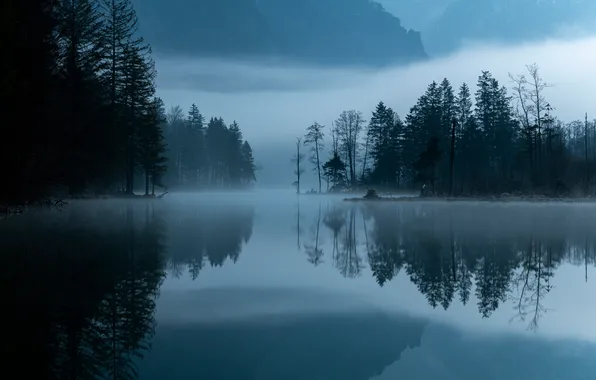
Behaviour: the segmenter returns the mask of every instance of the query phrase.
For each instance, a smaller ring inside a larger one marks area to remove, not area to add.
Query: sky
[[[527,64],[538,63],[542,77],[553,86],[545,90],[545,95],[559,118],[565,121],[582,119],[587,111],[589,119],[596,118],[596,106],[592,95],[596,86],[596,36],[564,40],[548,40],[538,43],[505,46],[470,43],[465,49],[451,56],[403,67],[394,67],[375,71],[368,69],[335,69],[286,65],[276,66],[233,62],[156,58],[158,94],[169,107],[179,104],[184,110],[195,102],[205,117],[222,116],[227,122],[238,121],[244,136],[252,145],[256,162],[262,169],[259,175],[261,185],[291,184],[293,177],[289,159],[293,152],[296,137],[303,135],[306,128],[315,121],[329,128],[343,110],[355,109],[363,112],[364,117],[368,120],[376,104],[381,100],[391,107],[403,118],[432,81],[441,81],[446,76],[457,89],[464,81],[475,91],[477,79],[482,70],[490,70],[503,86],[513,87],[507,73],[518,74],[525,73]],[[283,178],[277,177],[282,171],[288,175]]]
[[[255,143],[286,140],[302,134],[305,128],[315,121],[328,126],[335,120],[342,110],[352,109],[361,110],[367,119],[377,102],[382,101],[395,109],[402,118],[430,83],[447,77],[455,88],[465,82],[474,87],[481,70],[489,70],[503,84],[511,88],[508,73],[524,73],[526,64],[537,63],[545,80],[553,85],[545,94],[559,117],[564,120],[583,119],[585,111],[596,116],[596,106],[591,95],[596,87],[596,37],[575,40],[552,40],[530,45],[504,46],[471,45],[466,49],[452,56],[406,67],[389,68],[378,71],[358,69],[326,69],[311,67],[278,67],[228,62],[157,59],[158,79],[158,92],[168,106],[179,105],[186,109],[194,102],[205,116],[221,116],[227,121],[237,120],[248,140]]]

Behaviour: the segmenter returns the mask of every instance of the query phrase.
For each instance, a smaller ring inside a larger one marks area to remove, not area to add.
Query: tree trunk
[[[452,121],[451,135],[450,158],[450,173],[449,196],[453,196],[454,178],[454,171],[455,149],[455,138],[456,126],[457,122],[455,118]]]
[[[586,196],[588,195],[589,187],[589,165],[588,158],[588,134],[587,130],[588,125],[587,118],[587,112],[585,115],[584,140],[585,160],[585,187],[584,192]]]
[[[317,192],[321,193],[322,191],[321,172],[321,168],[319,155],[319,151],[318,140],[315,140],[316,158],[317,171],[318,179],[319,191]]]

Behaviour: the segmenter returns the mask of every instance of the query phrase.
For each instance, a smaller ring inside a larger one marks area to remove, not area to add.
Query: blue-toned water
[[[295,195],[290,192],[264,191],[247,193],[207,194],[169,194],[161,200],[116,201],[112,200],[74,202],[62,210],[32,212],[0,222],[1,271],[4,326],[10,326],[3,343],[6,362],[22,374],[48,378],[105,378],[246,380],[301,379],[324,380],[415,379],[596,379],[596,206],[585,204],[523,204],[418,202],[346,203],[338,196]],[[16,364],[19,360],[31,362],[31,368]]]

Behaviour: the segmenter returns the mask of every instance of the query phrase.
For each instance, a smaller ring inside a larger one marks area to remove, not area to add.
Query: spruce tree
[[[227,156],[226,158],[227,170],[229,178],[229,186],[234,187],[239,187],[241,183],[242,179],[243,160],[242,157],[242,144],[243,140],[239,125],[236,121],[233,121],[228,128],[226,148]]]
[[[246,186],[252,182],[256,181],[256,167],[254,161],[253,152],[251,147],[248,141],[244,141],[242,145],[241,153],[242,157],[242,181]]]
[[[85,189],[87,180],[98,172],[98,165],[106,164],[99,161],[102,150],[101,143],[111,144],[103,139],[104,133],[100,126],[103,97],[96,74],[104,68],[102,58],[104,47],[101,33],[102,19],[95,2],[90,0],[61,0],[57,9],[59,45],[63,47],[60,62],[60,74],[65,96],[64,119],[65,150],[70,154],[61,166],[63,175],[67,182],[71,196],[78,194]]]
[[[135,168],[134,155],[134,147],[135,129],[131,120],[130,99],[130,84],[131,66],[139,66],[140,62],[146,60],[150,51],[149,47],[137,33],[137,16],[132,4],[131,0],[99,0],[103,20],[102,37],[105,44],[105,68],[102,72],[102,80],[105,84],[109,107],[109,133],[119,145],[120,161],[125,163],[122,171],[125,179],[125,192],[132,193],[134,189],[134,172]],[[140,71],[138,70],[135,78],[139,78]]]
[[[166,170],[166,165],[167,159],[165,156],[166,149],[162,127],[164,120],[160,98],[154,98],[147,106],[143,113],[139,131],[138,146],[138,155],[140,165],[144,173],[145,181],[145,195],[154,194],[156,185],[161,185],[161,177]]]
[[[183,131],[183,135],[184,137],[182,141],[183,147],[183,155],[186,167],[190,174],[191,183],[198,184],[204,174],[204,170],[206,165],[204,119],[197,106],[193,103],[189,110],[186,123],[186,127]]]
[[[307,132],[304,139],[304,145],[310,147],[311,154],[309,157],[309,161],[313,164],[313,168],[317,176],[318,180],[318,192],[321,193],[322,191],[322,174],[321,153],[324,148],[324,144],[323,140],[324,136],[323,129],[325,127],[315,122],[307,128]]]
[[[143,133],[140,129],[145,128],[147,124],[143,123],[143,114],[149,112],[147,109],[151,104],[151,100],[155,93],[154,81],[155,75],[154,63],[150,57],[145,53],[145,49],[130,46],[125,50],[126,58],[124,69],[125,78],[124,82],[125,86],[123,93],[124,97],[124,105],[127,107],[122,109],[127,117],[124,126],[126,128],[125,165],[126,173],[126,193],[133,194],[134,190],[134,180],[138,164],[137,160],[138,156],[138,141],[139,135]]]

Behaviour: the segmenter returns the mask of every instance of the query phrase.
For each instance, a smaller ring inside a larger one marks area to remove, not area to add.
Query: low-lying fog
[[[289,160],[295,137],[303,134],[306,127],[316,121],[329,127],[342,110],[358,109],[368,118],[377,102],[382,101],[395,109],[403,118],[430,82],[448,78],[456,89],[464,81],[475,90],[475,83],[482,70],[489,70],[504,85],[510,86],[508,73],[524,73],[526,64],[537,63],[545,80],[554,86],[546,91],[547,99],[554,108],[557,116],[563,120],[583,119],[584,112],[595,113],[592,93],[596,85],[596,37],[571,40],[551,40],[540,43],[514,46],[476,45],[450,57],[404,67],[388,68],[376,71],[368,69],[335,69],[310,67],[261,65],[244,63],[158,58],[158,92],[168,106],[179,105],[186,109],[195,102],[206,117],[221,116],[227,121],[237,120],[254,149],[256,162],[262,166],[261,179],[287,172],[287,182],[291,184],[292,176]]]

